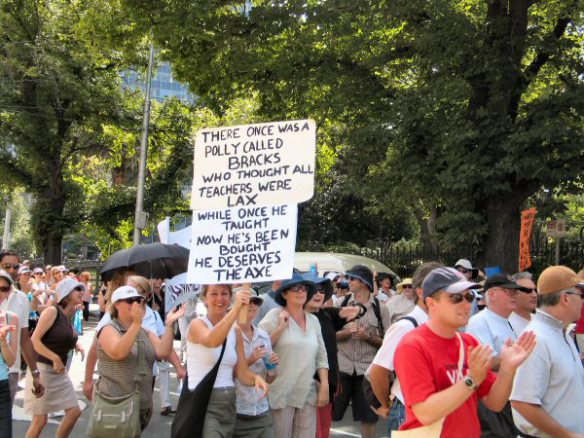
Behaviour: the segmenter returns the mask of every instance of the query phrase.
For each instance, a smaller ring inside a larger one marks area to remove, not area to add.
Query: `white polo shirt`
[[[396,349],[404,336],[415,328],[414,324],[410,320],[402,319],[390,325],[384,336],[382,345],[375,356],[372,363],[391,371],[395,371],[393,359]],[[418,326],[422,325],[428,320],[428,316],[417,304],[412,311],[406,315],[413,318],[418,322]],[[392,384],[390,394],[398,398],[404,405],[404,400],[399,381],[397,377]],[[365,375],[368,378],[370,374],[371,364],[366,371]]]
[[[573,340],[564,332],[563,323],[547,313],[538,309],[526,329],[535,332],[537,341],[534,351],[518,369],[516,373],[510,400],[540,405],[544,411],[565,428],[574,433],[584,434],[584,422],[582,412],[584,404],[584,369]],[[550,438],[550,436],[538,430],[520,415],[517,411],[513,410],[513,416],[515,424],[523,433],[537,437]]]
[[[0,305],[3,309],[11,311],[17,315],[19,324],[18,331],[18,338],[16,356],[14,364],[9,370],[10,373],[20,373],[21,361],[20,332],[22,328],[28,328],[29,306],[27,295],[13,287],[13,290],[10,294],[7,300],[3,301]]]
[[[469,322],[466,328],[466,333],[471,334],[482,344],[490,345],[493,349],[493,356],[499,356],[505,341],[510,338],[513,340],[517,340],[517,335],[510,324],[509,320],[499,315],[487,308],[485,308],[470,318]]]

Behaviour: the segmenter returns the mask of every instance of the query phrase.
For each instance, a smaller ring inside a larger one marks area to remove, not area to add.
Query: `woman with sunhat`
[[[327,302],[333,294],[333,286],[331,280],[327,278],[316,277],[312,274],[305,274],[305,278],[313,281],[315,285],[315,292],[311,299],[304,305],[306,310],[317,317],[321,327],[321,331],[324,342],[326,348],[329,368],[328,374],[329,394],[329,404],[318,408],[317,413],[317,427],[316,438],[328,438],[332,419],[332,402],[338,386],[339,371],[337,353],[336,332],[342,329],[346,323],[364,314],[366,308],[355,306],[348,306],[339,308],[335,307],[325,307]]]
[[[315,290],[314,283],[306,279],[300,274],[294,273],[291,279],[285,280],[276,291],[275,300],[282,308],[270,310],[258,326],[270,334],[274,351],[278,355],[279,361],[278,377],[270,387],[269,401],[277,438],[293,437],[304,438],[314,438],[316,434],[316,407],[326,406],[329,401],[328,366],[327,354],[318,320],[315,316],[304,310],[304,305],[313,297]],[[318,388],[314,377],[316,372],[321,383]]]
[[[392,324],[404,316],[412,311],[415,306],[414,300],[415,296],[412,284],[412,278],[404,278],[401,282],[397,284],[396,289],[397,294],[389,299],[385,304],[388,307],[390,315],[391,323]]]
[[[28,438],[39,437],[46,424],[48,414],[59,411],[64,410],[65,414],[56,432],[56,436],[63,437],[68,437],[81,413],[74,388],[66,369],[67,359],[70,351],[75,348],[78,336],[72,324],[72,320],[77,308],[82,302],[82,298],[85,288],[83,284],[71,278],[65,278],[59,282],[56,288],[56,304],[46,308],[41,314],[34,332],[31,337],[32,344],[37,354],[37,363],[41,379],[46,389],[41,397],[35,397],[32,392],[32,378],[29,371],[27,376],[26,387],[24,394],[24,403],[25,411],[34,415],[26,436]]]

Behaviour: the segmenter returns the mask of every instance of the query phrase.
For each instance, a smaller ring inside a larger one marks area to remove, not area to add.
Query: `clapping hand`
[[[536,338],[535,333],[531,331],[528,331],[521,334],[519,338],[515,341],[507,339],[503,346],[500,354],[501,362],[501,367],[508,367],[514,370],[522,364],[529,356],[535,347],[536,343]]]
[[[184,316],[185,310],[185,304],[183,304],[177,308],[172,308],[174,309],[170,310],[166,316],[166,324],[171,325],[173,325],[180,317]]]
[[[348,306],[344,307],[341,307],[339,311],[339,316],[347,321],[351,321],[359,317],[361,312],[361,308],[357,306]]]
[[[468,370],[470,375],[477,385],[480,385],[486,377],[490,368],[492,349],[489,345],[479,345],[476,347],[469,347],[468,352]]]

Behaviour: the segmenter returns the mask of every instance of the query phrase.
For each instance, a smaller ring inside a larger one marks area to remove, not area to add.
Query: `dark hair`
[[[0,264],[4,258],[4,257],[9,256],[14,256],[18,258],[20,260],[18,255],[15,251],[8,249],[3,249],[5,250],[0,250]]]
[[[416,290],[422,287],[422,284],[427,275],[433,270],[438,268],[445,267],[442,263],[434,261],[424,263],[417,267],[413,275],[412,282],[412,287],[414,291],[414,303],[417,303],[419,299]]]

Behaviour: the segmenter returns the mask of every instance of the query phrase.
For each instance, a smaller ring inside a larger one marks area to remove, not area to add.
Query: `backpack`
[[[375,296],[373,299],[374,301],[372,305],[374,313],[378,321],[378,322],[382,339],[385,332],[385,331],[380,311],[380,302]],[[344,307],[347,306],[351,297],[351,294],[348,294],[343,300],[340,307]]]
[[[366,376],[363,379],[363,389],[365,397],[370,406],[376,409],[381,408],[381,404],[375,395],[372,388],[370,380]],[[418,323],[416,319],[410,316],[404,316],[395,322],[405,319],[411,322],[414,326],[414,328],[418,328]],[[389,371],[390,377],[390,388],[392,383],[395,379],[395,371]]]

